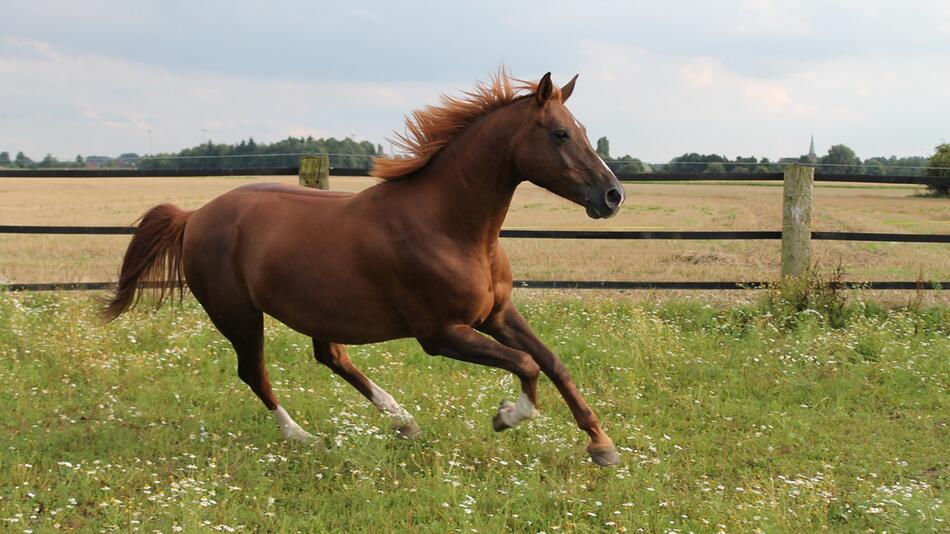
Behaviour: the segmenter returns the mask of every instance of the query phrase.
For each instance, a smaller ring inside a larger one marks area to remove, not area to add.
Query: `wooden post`
[[[327,190],[329,189],[329,157],[325,155],[323,156],[301,156],[299,166],[299,185],[309,187]]]
[[[812,193],[814,177],[814,167],[794,164],[785,167],[784,174],[783,204],[782,245],[782,257],[781,272],[782,276],[796,276],[802,274],[810,267],[811,259],[811,219]]]

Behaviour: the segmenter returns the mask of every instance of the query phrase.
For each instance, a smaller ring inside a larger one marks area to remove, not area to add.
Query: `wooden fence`
[[[501,237],[539,239],[677,239],[700,240],[782,240],[782,276],[795,276],[807,269],[811,262],[811,240],[935,243],[950,243],[950,234],[911,234],[844,232],[816,232],[811,230],[812,185],[814,181],[933,185],[948,185],[950,178],[944,177],[815,173],[814,166],[788,165],[784,172],[750,173],[733,172],[712,174],[671,173],[619,174],[622,182],[690,181],[784,181],[782,231],[587,231],[565,230],[502,230]],[[155,171],[128,169],[0,169],[0,178],[71,178],[75,177],[122,178],[226,176],[298,176],[300,185],[328,189],[331,171],[327,156],[304,156],[298,167]],[[633,281],[515,280],[515,287],[558,289],[671,289],[694,290],[755,289],[768,286],[767,281]],[[109,226],[46,226],[0,225],[0,234],[109,235],[134,234],[135,227]],[[950,281],[918,281],[841,282],[836,285],[847,288],[875,289],[950,290]],[[0,287],[9,290],[91,290],[110,288],[113,282],[69,283],[6,284]],[[368,176],[367,169],[339,169],[331,169],[335,176]]]

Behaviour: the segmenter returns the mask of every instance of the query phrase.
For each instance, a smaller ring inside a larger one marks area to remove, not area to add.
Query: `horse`
[[[571,411],[578,427],[589,435],[587,450],[594,463],[605,467],[620,463],[619,454],[559,358],[539,340],[512,301],[512,272],[498,237],[517,185],[526,180],[584,207],[590,218],[607,218],[617,213],[626,198],[621,184],[589,144],[585,129],[565,107],[578,76],[562,87],[552,84],[550,72],[534,84],[514,79],[503,69],[459,97],[442,96],[440,103],[413,112],[406,120],[406,131],[393,139],[407,155],[395,158],[375,157],[372,174],[381,181],[357,194],[333,192],[276,184],[254,184],[233,189],[191,212],[163,203],[144,213],[124,255],[117,287],[101,314],[111,321],[136,304],[145,288],[157,293],[157,305],[187,287],[237,353],[237,374],[265,404],[285,438],[305,442],[313,439],[283,408],[271,390],[263,354],[263,313],[312,338],[314,357],[353,386],[390,420],[397,437],[412,438],[421,433],[412,415],[382,388],[365,376],[349,359],[345,345],[414,337],[426,353],[498,368],[513,373],[521,381],[518,399],[502,401],[491,423],[498,432],[537,416],[537,382],[541,371],[553,382]]]

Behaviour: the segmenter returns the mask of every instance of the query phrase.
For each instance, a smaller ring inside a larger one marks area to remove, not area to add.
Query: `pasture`
[[[392,438],[385,420],[352,388],[313,361],[307,339],[270,320],[266,325],[266,350],[275,391],[297,420],[320,439],[314,447],[285,442],[258,400],[235,375],[235,355],[192,298],[154,313],[139,309],[104,328],[95,317],[97,303],[90,295],[0,293],[0,397],[7,408],[0,417],[4,446],[0,452],[0,518],[6,531],[259,532],[551,532],[860,531],[936,531],[947,530],[950,346],[948,310],[886,311],[871,303],[854,302],[845,325],[833,329],[814,311],[783,317],[762,305],[717,309],[696,303],[669,302],[660,305],[559,296],[522,296],[518,303],[541,337],[560,353],[622,452],[624,464],[616,469],[596,468],[585,454],[586,436],[576,430],[566,408],[547,379],[540,383],[541,418],[497,435],[489,424],[499,399],[512,397],[517,384],[506,373],[425,355],[413,341],[351,348],[353,360],[413,412],[424,434],[410,443]]]
[[[349,348],[354,362],[414,414],[424,433],[412,443],[391,437],[386,420],[349,385],[313,361],[309,340],[274,321],[266,322],[266,355],[275,391],[292,416],[320,439],[312,446],[286,443],[255,395],[237,378],[235,353],[192,298],[154,313],[141,308],[105,327],[96,316],[98,295],[86,293],[0,293],[0,397],[8,408],[0,418],[4,446],[0,451],[0,523],[11,532],[81,531],[444,532],[650,532],[870,530],[935,531],[948,529],[950,334],[946,292],[854,292],[842,322],[819,310],[794,311],[766,303],[761,292],[517,292],[515,300],[537,332],[561,357],[620,449],[624,463],[618,469],[597,469],[584,451],[586,441],[551,384],[542,377],[539,394],[541,417],[502,434],[492,432],[490,420],[501,399],[515,397],[516,381],[505,372],[427,356],[410,340]],[[695,280],[773,279],[780,268],[778,241],[599,241],[511,239],[505,242],[516,278]],[[781,187],[774,184],[645,184],[626,184],[628,203],[614,220],[592,221],[579,208],[532,186],[519,187],[506,227],[669,230],[761,230],[781,227]],[[239,184],[268,181],[295,182],[296,177],[188,179],[7,179],[0,181],[0,225],[129,225],[150,206],[167,200],[190,209]],[[814,230],[943,233],[950,221],[950,205],[911,186],[817,185],[815,195]],[[114,281],[128,236],[2,236],[0,240],[0,282]],[[949,279],[950,259],[944,245],[815,241],[815,253],[824,268],[841,263],[849,280]],[[332,177],[333,189],[360,190],[372,179]]]

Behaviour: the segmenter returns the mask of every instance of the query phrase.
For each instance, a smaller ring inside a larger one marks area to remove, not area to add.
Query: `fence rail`
[[[783,240],[783,274],[788,265],[785,258],[786,248],[797,258],[798,264],[807,266],[811,240],[923,243],[950,243],[950,234],[914,234],[810,231],[811,181],[931,185],[950,185],[950,177],[879,175],[847,175],[832,173],[814,173],[814,169],[793,166],[784,173],[776,172],[756,173],[730,172],[707,174],[681,172],[618,174],[620,180],[628,182],[701,181],[785,181],[785,207],[787,212],[808,212],[803,222],[783,222],[783,231],[630,231],[506,229],[501,232],[502,238],[622,240]],[[324,187],[328,176],[369,176],[368,169],[337,168],[330,169],[325,158],[304,157],[300,166],[275,168],[186,169],[170,170],[112,169],[0,169],[0,178],[132,178],[230,176],[299,176],[300,183]],[[701,281],[615,281],[515,280],[514,287],[543,289],[686,290],[721,290],[760,289],[768,286],[769,282]],[[67,235],[129,235],[135,233],[135,226],[56,226],[0,225],[0,234]],[[950,282],[912,281],[831,282],[833,287],[862,289],[907,290],[949,290]],[[50,283],[0,284],[0,289],[19,291],[72,290],[98,290],[112,288],[115,282],[77,282],[73,283]],[[790,247],[790,227],[805,236],[801,242]],[[788,187],[790,183],[800,183],[805,194],[793,194]],[[791,171],[799,174],[802,178],[795,178]]]
[[[500,237],[506,238],[615,240],[782,240],[782,231],[615,231],[502,229]],[[911,234],[811,231],[811,239],[820,240],[882,242],[950,243],[950,234]],[[134,234],[136,227],[130,226],[46,226],[0,225],[0,234],[93,235],[129,235]]]

